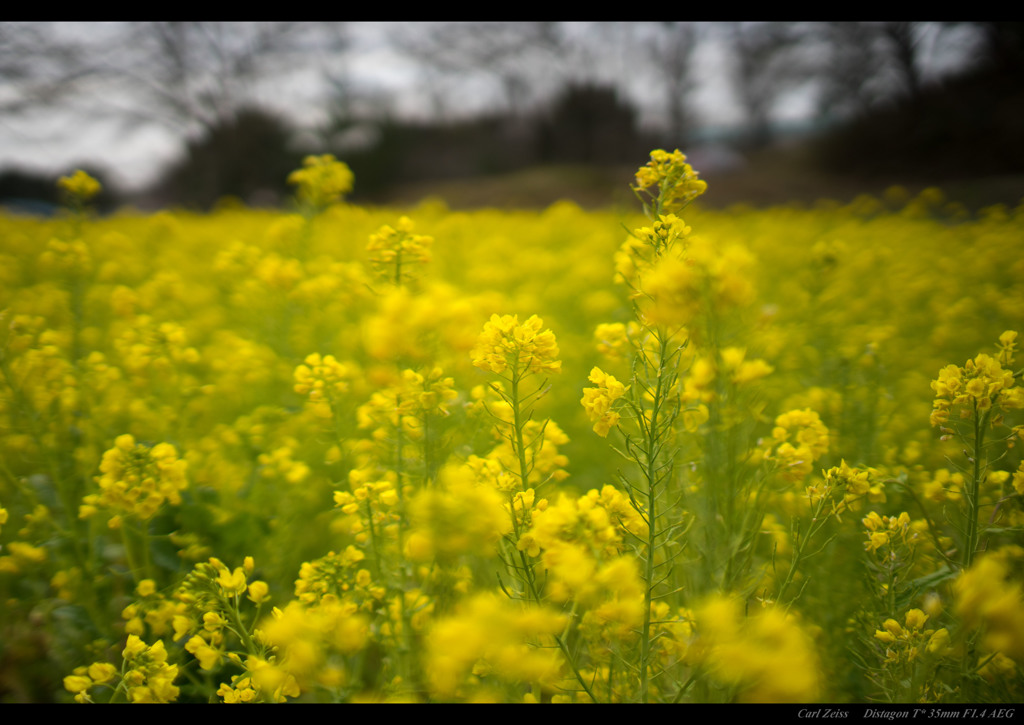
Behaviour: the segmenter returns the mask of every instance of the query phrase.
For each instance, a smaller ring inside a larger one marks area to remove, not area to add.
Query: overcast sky
[[[12,166],[53,174],[67,172],[71,165],[89,164],[106,168],[120,185],[137,186],[153,179],[162,167],[182,152],[182,136],[155,124],[128,124],[96,119],[72,109],[45,109],[14,117],[0,115],[0,168]],[[423,116],[429,113],[431,97],[420,68],[412,61],[396,52],[387,41],[402,32],[429,31],[429,26],[405,23],[366,22],[349,24],[350,50],[342,57],[326,58],[256,91],[258,101],[282,111],[298,123],[311,127],[325,121],[323,68],[342,75],[360,98],[374,98],[399,116]],[[702,42],[695,60],[696,85],[692,98],[702,126],[717,126],[741,123],[742,115],[728,84],[729,54],[711,24],[698,24]],[[653,122],[661,110],[651,102],[650,81],[629,67],[630,60],[612,50],[607,53],[593,53],[586,59],[592,78],[617,84],[642,111],[641,122]],[[501,100],[498,87],[483,77],[462,79],[467,83],[459,89],[458,106],[467,112],[491,108]],[[777,107],[776,120],[794,120],[808,117],[814,111],[814,100],[806,89],[796,89],[783,97]],[[117,31],[117,23],[40,24],[60,33],[77,34],[97,39]],[[616,29],[595,27],[594,23],[571,23],[564,32],[580,34],[610,32]],[[101,91],[104,104],[112,108],[130,101],[105,85]]]

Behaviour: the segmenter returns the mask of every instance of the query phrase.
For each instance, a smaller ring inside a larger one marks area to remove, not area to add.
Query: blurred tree
[[[139,120],[153,121],[186,131],[217,128],[230,121],[240,109],[259,105],[259,86],[271,79],[279,79],[299,64],[308,63],[311,53],[325,47],[344,48],[343,27],[337,24],[318,24],[294,22],[145,21],[123,25],[119,46],[101,67],[104,76],[116,81],[131,97],[130,114]]]
[[[316,53],[340,53],[346,49],[345,25],[334,23],[188,21],[141,21],[92,23],[0,23],[0,112],[14,113],[37,110],[41,104],[60,104],[80,117],[113,118],[127,131],[155,123],[181,135],[198,134],[229,121],[239,109],[268,104],[282,96],[280,81],[299,68],[313,66]],[[271,94],[266,89],[276,81],[279,90]]]
[[[7,114],[18,113],[47,106],[64,100],[77,89],[80,82],[94,75],[97,70],[86,61],[87,47],[71,33],[37,23],[0,21],[0,113]]]
[[[976,55],[976,65],[986,66],[1002,73],[1014,73],[1024,77],[1024,21],[976,21],[968,24],[974,26],[980,31],[981,43]]]
[[[912,103],[918,103],[922,89],[922,76],[920,64],[921,32],[923,23],[910,21],[887,21],[882,24],[882,31],[889,44],[892,67],[895,71],[905,94],[909,97]]]
[[[233,116],[208,129],[200,138],[188,143],[186,154],[164,174],[155,191],[162,201],[208,208],[224,196],[231,195],[256,205],[277,205],[287,196],[286,180],[290,172],[299,166],[302,155],[290,150],[290,141],[294,131],[291,125],[280,117],[261,108],[237,109]]]
[[[978,28],[1003,25],[983,23],[889,21],[885,22],[842,22],[813,23],[810,38],[819,61],[814,74],[819,84],[818,106],[821,113],[833,120],[845,120],[880,110],[883,105],[891,106],[906,103],[911,112],[920,105],[925,93],[974,65],[997,54],[993,47],[1002,44],[995,40],[987,47]],[[1007,39],[1006,47],[1014,47],[1013,39]]]
[[[884,71],[887,61],[887,54],[882,25],[876,22],[853,22],[844,21],[820,23],[814,27],[814,34],[820,46],[821,61],[817,73],[820,89],[818,100],[819,113],[829,118],[841,119],[865,113],[887,95],[887,87]]]
[[[640,147],[636,124],[636,109],[622,99],[614,87],[583,84],[569,84],[555,99],[548,115],[538,123],[539,161],[596,164],[627,163],[639,153],[645,153]]]
[[[563,57],[567,49],[557,23],[546,21],[520,22],[487,21],[483,22],[441,22],[428,25],[416,24],[397,29],[391,36],[396,50],[418,63],[424,76],[435,89],[435,108],[442,116],[453,109],[444,108],[440,88],[444,78],[456,77],[462,85],[474,75],[481,75],[495,81],[511,115],[521,115],[535,98],[539,89],[560,79],[557,60]]]
[[[686,22],[661,22],[656,29],[657,33],[648,47],[651,61],[663,86],[668,114],[668,133],[671,146],[682,148],[687,145],[689,132],[695,119],[691,110],[695,80],[692,73],[692,61],[697,44],[697,29],[695,24]]]
[[[880,176],[927,179],[931,183],[971,176],[1018,174],[1024,166],[1024,139],[1020,119],[1024,112],[1024,50],[1024,23],[872,23],[882,40],[877,46],[882,67],[877,71],[876,97],[883,99],[820,141],[820,161],[827,170]]]
[[[801,48],[809,30],[807,23],[769,22],[732,22],[725,25],[725,34],[733,56],[732,79],[735,92],[746,116],[748,125],[747,144],[753,148],[767,145],[772,139],[771,115],[774,105],[781,93],[806,80],[809,76],[808,69],[796,51]]]

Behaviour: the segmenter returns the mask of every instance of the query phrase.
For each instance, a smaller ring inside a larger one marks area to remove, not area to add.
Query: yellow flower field
[[[330,156],[312,157],[290,177],[296,193],[291,213],[223,204],[217,212],[93,215],[88,202],[100,187],[83,173],[60,180],[68,208],[57,219],[0,218],[0,702],[1020,702],[1024,695],[1024,390],[1017,334],[1024,325],[1024,208],[989,207],[973,217],[932,189],[912,199],[902,190],[812,208],[702,210],[699,196],[714,195],[681,153],[658,150],[632,179],[637,211],[588,212],[564,202],[540,212],[452,211],[436,200],[403,210],[351,207],[352,172]]]

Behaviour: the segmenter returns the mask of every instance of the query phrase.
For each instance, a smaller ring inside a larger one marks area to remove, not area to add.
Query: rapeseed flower
[[[670,153],[659,149],[651,152],[650,161],[636,172],[634,191],[639,195],[642,191],[657,201],[659,211],[667,211],[679,209],[706,191],[707,183],[697,178],[697,174],[686,161],[686,156],[677,149]]]
[[[110,528],[119,528],[124,516],[132,516],[144,521],[153,518],[164,502],[178,506],[181,502],[181,493],[188,485],[185,473],[188,462],[179,458],[175,447],[165,442],[152,447],[137,444],[133,436],[127,434],[117,437],[114,447],[105,452],[100,467],[101,476],[95,478],[101,492],[85,496],[80,510],[80,518],[90,517],[102,508],[112,512],[109,522]]]
[[[552,637],[561,633],[565,625],[565,616],[547,607],[524,607],[518,603],[490,593],[480,593],[461,604],[452,615],[436,621],[426,633],[426,649],[425,670],[430,688],[438,696],[445,699],[470,696],[478,686],[478,678],[489,678],[501,683],[515,684],[522,683],[551,687],[559,680],[562,661],[560,652],[548,645]]]
[[[102,188],[101,184],[94,178],[84,171],[79,169],[74,172],[71,176],[61,177],[58,181],[58,187],[65,192],[76,201],[81,203],[89,200],[98,194]]]
[[[594,426],[594,431],[604,438],[610,431],[618,422],[620,415],[611,409],[614,402],[625,394],[626,390],[625,386],[612,376],[604,372],[595,366],[590,373],[589,380],[599,386],[595,388],[585,388],[583,397],[580,401]]]
[[[1019,546],[1009,546],[977,558],[971,568],[961,573],[954,585],[956,597],[956,611],[968,627],[979,629],[983,632],[983,641],[987,650],[994,652],[1000,652],[1019,662],[1024,660],[1024,585],[1010,576],[1012,564],[1024,560],[1024,550]]]
[[[303,167],[292,172],[288,178],[288,183],[297,186],[297,196],[300,201],[308,204],[315,209],[322,209],[341,200],[344,195],[353,189],[354,176],[348,166],[329,154],[318,156],[307,156],[303,162]]]
[[[543,320],[534,314],[522,324],[515,315],[500,315],[494,314],[486,324],[471,354],[473,364],[477,367],[500,375],[510,369],[513,379],[525,375],[544,372],[560,372],[562,363],[558,360],[559,350],[554,334],[549,330],[543,330]]]
[[[818,659],[812,641],[794,617],[775,607],[764,609],[748,617],[743,616],[739,601],[716,596],[694,611],[698,640],[690,647],[694,657],[706,665],[712,677],[721,682],[738,687],[740,701],[760,703],[785,702],[813,702],[821,696],[822,688]]]

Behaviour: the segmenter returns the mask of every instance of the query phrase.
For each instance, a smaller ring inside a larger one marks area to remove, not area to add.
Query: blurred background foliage
[[[287,196],[284,179],[306,153],[333,153],[351,166],[357,179],[353,200],[360,203],[414,203],[428,195],[442,196],[452,207],[497,206],[543,207],[563,197],[592,208],[622,203],[623,180],[652,147],[682,148],[714,187],[707,204],[810,202],[823,197],[845,199],[900,183],[913,190],[936,184],[969,207],[1020,202],[1024,184],[1024,22],[848,22],[616,23],[506,22],[368,23],[176,22],[119,23],[0,22],[0,130],[8,147],[20,141],[13,129],[33,119],[66,119],[43,127],[85,132],[90,124],[111,123],[123,141],[155,129],[177,140],[179,151],[140,185],[114,184],[117,169],[83,165],[105,184],[101,210],[119,206],[208,208],[227,195],[254,206],[276,206]],[[52,209],[52,174],[6,162],[0,146],[0,204],[33,214]],[[384,52],[414,76],[415,92],[391,92],[356,67]],[[735,122],[722,122],[714,103],[731,103]]]

